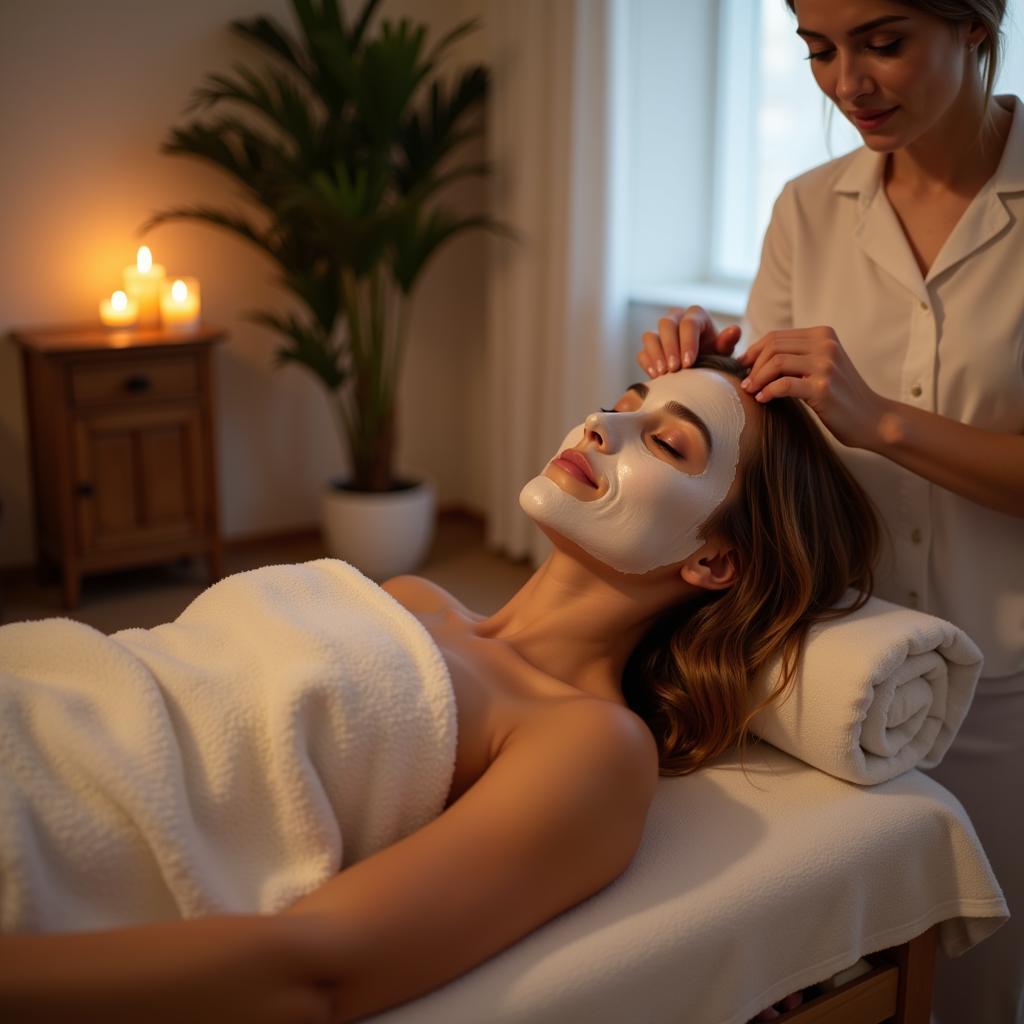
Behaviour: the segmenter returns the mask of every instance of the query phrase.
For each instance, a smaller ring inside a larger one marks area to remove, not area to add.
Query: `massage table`
[[[954,795],[916,768],[875,786],[861,786],[832,777],[760,741],[747,749],[744,772],[736,751],[722,756],[690,776],[660,779],[638,854],[626,872],[606,888],[443,988],[371,1019],[378,1024],[741,1024],[789,993],[830,980],[853,966],[863,973],[778,1018],[780,1022],[847,1024],[928,1024],[936,947],[955,957],[983,940],[1008,919],[1007,905],[968,817]]]
[[[6,774],[0,789],[0,930],[14,932],[99,928],[213,913],[274,913],[352,864],[437,817],[448,793],[456,746],[455,703],[444,659],[422,626],[387,593],[344,563],[327,559],[296,566],[274,566],[230,576],[199,596],[172,624],[106,635],[67,618],[11,624],[0,629],[0,742]],[[377,1018],[387,1024],[742,1024],[789,993],[825,981],[878,951],[901,947],[895,969],[878,966],[833,994],[856,1015],[828,1017],[832,1024],[875,1024],[887,1018],[926,1024],[933,946],[955,957],[987,937],[1008,917],[1005,902],[968,818],[954,797],[916,767],[937,765],[966,714],[982,662],[976,645],[949,623],[872,598],[862,609],[810,632],[793,695],[751,723],[761,740],[747,748],[746,770],[732,751],[686,777],[659,780],[640,848],[628,869],[610,885],[452,983]],[[786,1018],[811,1024],[814,1002]]]

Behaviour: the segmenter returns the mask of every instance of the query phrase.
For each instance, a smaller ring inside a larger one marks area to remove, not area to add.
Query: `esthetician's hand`
[[[878,423],[883,413],[884,399],[868,387],[854,366],[833,329],[827,326],[771,331],[749,347],[737,360],[752,369],[740,386],[762,403],[777,397],[795,397],[805,400],[833,435],[843,444],[852,447],[869,448],[876,439]]]
[[[651,378],[692,365],[699,353],[710,354],[731,355],[741,333],[740,328],[734,324],[717,333],[709,314],[700,306],[690,306],[685,310],[675,307],[659,319],[657,332],[647,331],[642,335],[642,347],[636,356],[637,363]]]

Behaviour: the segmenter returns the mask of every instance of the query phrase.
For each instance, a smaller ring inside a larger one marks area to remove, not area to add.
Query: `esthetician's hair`
[[[984,117],[979,127],[979,138],[983,132],[989,116],[989,104],[1002,60],[1004,44],[1001,28],[1006,12],[1007,0],[894,0],[898,5],[910,8],[946,21],[953,32],[960,25],[978,21],[986,30],[986,35],[977,48],[979,63],[985,79]],[[795,0],[785,0],[786,6],[795,15]]]
[[[761,445],[739,463],[739,493],[704,522],[701,537],[719,536],[735,548],[736,580],[728,589],[708,592],[664,613],[632,652],[622,676],[623,692],[629,706],[645,720],[657,739],[661,775],[685,775],[739,743],[742,755],[748,735],[748,724],[759,710],[782,696],[794,681],[801,644],[813,623],[833,619],[864,605],[873,589],[873,566],[879,543],[878,519],[872,502],[835,454],[800,399],[778,398],[764,404]],[[752,682],[778,657],[784,670],[779,683],[761,702],[754,703]],[[703,354],[694,365],[744,378],[750,370],[730,357]],[[845,610],[835,608],[850,587],[859,594]]]

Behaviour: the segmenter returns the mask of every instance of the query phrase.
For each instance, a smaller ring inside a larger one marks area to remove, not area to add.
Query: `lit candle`
[[[200,293],[197,279],[191,277],[175,278],[172,282],[164,282],[161,289],[160,308],[164,328],[169,330],[192,331],[198,329],[200,317]]]
[[[102,300],[100,304],[100,317],[103,324],[113,327],[121,327],[134,326],[138,318],[138,305],[136,301],[127,296],[124,291],[118,290],[113,293],[109,299]]]
[[[137,302],[139,325],[143,327],[158,327],[160,323],[160,290],[166,276],[164,266],[153,263],[151,251],[148,246],[142,246],[138,249],[136,266],[126,266],[123,271],[124,289],[128,296]]]

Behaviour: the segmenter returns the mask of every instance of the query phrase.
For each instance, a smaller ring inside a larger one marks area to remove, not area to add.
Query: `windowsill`
[[[676,307],[686,308],[691,305],[700,305],[710,314],[740,320],[745,311],[750,286],[722,285],[699,281],[633,287],[629,297],[631,303],[667,308]]]

